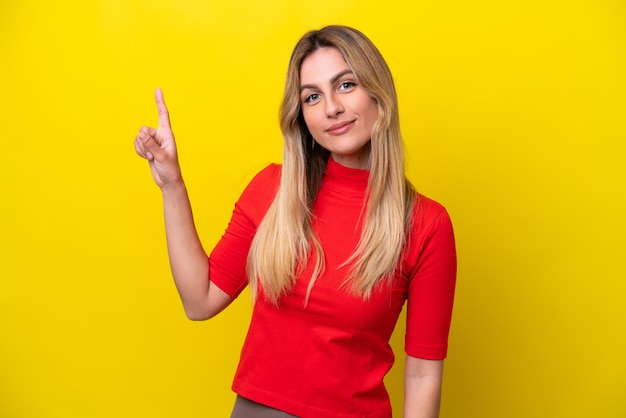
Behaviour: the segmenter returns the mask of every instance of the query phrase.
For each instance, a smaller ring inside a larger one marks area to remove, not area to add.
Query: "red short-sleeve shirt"
[[[300,417],[349,418],[391,418],[391,409],[383,378],[395,361],[389,340],[403,306],[407,301],[406,353],[415,357],[437,360],[446,356],[456,277],[456,256],[452,225],[446,210],[436,202],[420,195],[415,208],[412,228],[392,285],[376,288],[370,300],[365,301],[339,288],[350,266],[343,265],[353,252],[360,236],[362,212],[369,171],[343,167],[330,158],[322,184],[313,207],[313,229],[324,250],[325,269],[316,282],[306,307],[304,301],[314,262],[309,263],[291,291],[282,298],[278,308],[260,298],[256,303],[232,389],[242,396]],[[228,229],[210,256],[210,280],[232,297],[236,297],[247,285],[245,270],[247,253],[257,228],[274,197],[280,180],[280,165],[270,165],[252,180],[237,203]]]

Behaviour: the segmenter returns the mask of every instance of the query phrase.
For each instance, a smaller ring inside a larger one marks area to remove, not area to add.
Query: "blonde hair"
[[[396,92],[391,73],[382,55],[368,38],[357,30],[343,26],[329,26],[306,33],[295,46],[288,68],[283,99],[280,110],[280,124],[284,141],[284,152],[280,185],[276,196],[256,233],[248,255],[247,270],[253,294],[256,298],[260,288],[267,299],[275,304],[292,287],[311,256],[315,253],[315,269],[308,285],[307,300],[317,278],[324,268],[323,250],[311,227],[311,207],[319,189],[330,153],[315,142],[304,121],[300,99],[300,67],[304,59],[316,50],[323,48],[335,48],[340,51],[359,83],[378,104],[378,117],[372,130],[369,178],[363,226],[359,242],[354,252],[343,265],[352,264],[343,286],[366,300],[370,297],[375,286],[392,278],[401,256],[408,232],[416,194],[405,176],[402,138],[400,132]]]

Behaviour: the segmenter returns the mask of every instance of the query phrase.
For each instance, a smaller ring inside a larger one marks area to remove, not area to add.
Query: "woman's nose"
[[[325,103],[327,116],[330,117],[335,117],[340,114],[343,113],[344,109],[340,99],[334,95],[327,95]]]

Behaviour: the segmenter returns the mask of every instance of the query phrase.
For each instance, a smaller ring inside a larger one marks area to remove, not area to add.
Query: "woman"
[[[253,314],[232,389],[238,394],[232,417],[344,417],[390,418],[392,409],[382,380],[395,360],[388,342],[403,305],[407,300],[406,360],[404,417],[438,417],[442,375],[453,302],[456,268],[454,239],[450,220],[443,206],[415,192],[405,176],[395,88],[390,71],[376,47],[358,30],[341,26],[330,26],[305,34],[295,47],[289,65],[280,119],[284,140],[283,166],[271,165],[257,174],[240,197],[227,230],[209,258],[203,250],[194,225],[191,208],[179,166],[167,109],[160,89],[155,92],[160,121],[157,129],[142,127],[134,142],[137,153],[148,161],[155,181],[162,191],[168,248],[173,276],[187,315],[191,320],[207,320],[225,309],[249,283],[255,299]]]

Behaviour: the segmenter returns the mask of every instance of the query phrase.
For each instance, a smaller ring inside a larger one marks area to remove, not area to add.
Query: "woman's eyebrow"
[[[345,75],[347,74],[351,74],[353,73],[351,69],[347,69],[340,72],[331,78],[330,83],[330,84],[334,84],[334,83]],[[300,86],[300,91],[301,91],[308,88],[313,89],[317,88],[315,87],[317,86],[310,84],[305,84]]]

